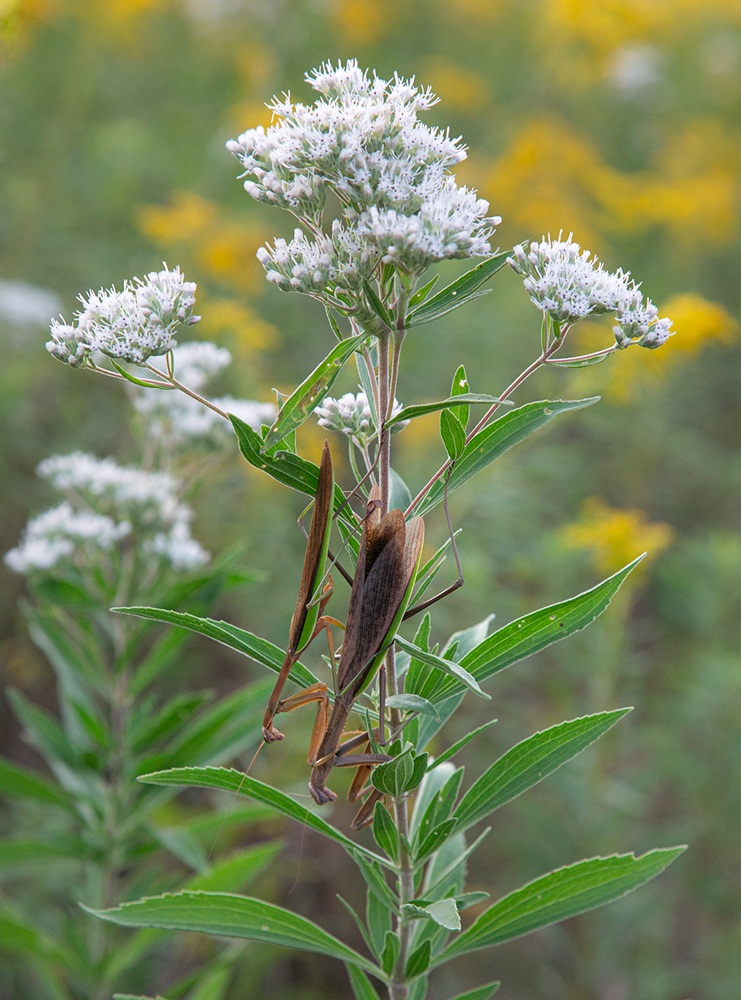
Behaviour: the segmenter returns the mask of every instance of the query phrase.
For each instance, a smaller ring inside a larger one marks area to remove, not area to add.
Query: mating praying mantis
[[[330,627],[341,623],[322,614],[332,592],[331,576],[324,580],[333,508],[334,479],[329,445],[325,442],[321,460],[317,489],[296,607],[290,624],[287,654],[265,712],[262,735],[267,743],[284,737],[273,725],[274,716],[316,701],[318,708],[309,748],[309,763],[313,766],[308,789],[316,802],[321,805],[337,797],[326,785],[326,779],[333,766],[354,766],[359,768],[347,798],[358,799],[372,766],[392,759],[388,755],[375,752],[352,754],[347,752],[370,740],[370,733],[362,733],[341,744],[342,735],[352,706],[374,678],[408,608],[419,565],[424,537],[424,523],[420,516],[406,522],[402,510],[394,509],[382,516],[378,488],[372,487],[364,518],[345,631],[336,673],[334,701],[331,705],[327,685],[320,682],[282,700],[280,696],[289,672],[306,645],[323,630],[327,631],[333,668],[334,658]],[[352,824],[357,829],[371,821],[373,807],[380,794],[373,791]],[[384,705],[381,699],[378,737],[382,742]],[[314,594],[322,586],[321,595]]]

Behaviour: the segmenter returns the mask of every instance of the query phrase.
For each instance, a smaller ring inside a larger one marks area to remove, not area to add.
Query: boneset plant
[[[283,740],[275,716],[310,703],[318,708],[309,750],[311,796],[320,807],[335,798],[333,768],[355,767],[350,797],[362,801],[352,828],[372,826],[375,851],[287,794],[239,771],[213,767],[176,767],[139,775],[146,785],[207,787],[250,797],[337,842],[354,859],[368,890],[364,919],[345,903],[365,942],[366,954],[331,936],[312,920],[255,898],[223,892],[188,891],[145,898],[94,911],[105,920],[130,926],[184,929],[286,945],[335,957],[345,963],[356,999],[373,1000],[381,988],[394,1000],[422,1000],[434,969],[468,952],[493,946],[618,898],[661,872],[684,848],[678,847],[582,860],[539,877],[486,907],[463,930],[460,913],[487,896],[465,891],[466,859],[489,831],[470,832],[498,808],[554,771],[610,729],[629,709],[610,709],[552,726],[508,750],[467,788],[452,758],[493,720],[449,745],[444,727],[468,693],[489,699],[481,685],[500,670],[583,628],[605,609],[635,561],[583,594],[531,613],[489,634],[489,620],[458,630],[440,645],[432,642],[431,606],[463,582],[449,500],[460,487],[514,445],[558,416],[597,401],[535,401],[513,406],[512,394],[539,368],[596,364],[629,347],[658,348],[670,335],[671,320],[662,318],[627,273],[610,273],[568,236],[492,253],[489,242],[499,221],[475,192],[457,185],[450,169],[466,155],[460,141],[419,121],[436,98],[407,80],[371,77],[354,63],[323,66],[306,78],[321,97],[311,106],[275,100],[273,126],[250,130],[226,145],[241,163],[249,196],[292,213],[299,225],[292,240],[277,239],[257,253],[270,282],[321,302],[337,344],[257,432],[227,404],[206,400],[182,378],[173,348],[180,331],[193,321],[194,289],[175,269],[87,297],[73,325],[54,323],[49,349],[60,360],[160,391],[178,389],[231,421],[243,456],[251,465],[310,498],[313,507],[299,591],[285,650],[238,627],[181,611],[136,605],[116,610],[205,634],[248,655],[279,674],[262,722],[267,743]],[[542,315],[539,350],[531,364],[495,395],[472,392],[463,365],[453,372],[449,398],[402,406],[401,356],[406,336],[484,293],[483,285],[508,263]],[[410,489],[392,462],[393,435],[421,415],[438,412],[446,458],[421,487]],[[323,426],[346,437],[354,482],[336,484],[329,443],[318,466],[297,453],[296,431],[314,412]],[[599,314],[614,314],[614,343],[592,354],[570,357],[563,346],[574,323]],[[424,518],[442,504],[450,535],[434,553],[424,552]],[[427,269],[448,259],[481,259],[440,292]],[[323,680],[300,661],[307,646],[322,634],[329,640],[328,671]],[[343,625],[327,613],[342,576],[351,587],[348,617]],[[359,391],[334,399],[328,394],[350,360],[356,364]],[[448,554],[456,564],[457,579],[432,596],[430,591]],[[486,1000],[499,986],[493,982],[459,995],[458,1000]],[[403,623],[421,614],[413,639]],[[283,696],[289,680],[298,690]]]
[[[149,421],[140,464],[129,464],[80,452],[49,456],[38,465],[37,474],[49,483],[61,501],[30,519],[17,546],[5,554],[6,565],[27,578],[29,597],[24,610],[31,637],[54,669],[60,719],[56,719],[16,689],[7,693],[25,736],[49,766],[49,776],[0,759],[0,793],[8,799],[8,822],[14,833],[0,840],[0,993],[4,996],[103,999],[121,979],[144,985],[162,947],[161,935],[134,937],[111,925],[95,927],[77,903],[106,907],[124,898],[182,885],[184,870],[189,886],[241,889],[259,875],[280,844],[251,845],[224,855],[224,837],[212,861],[207,857],[218,821],[191,809],[171,809],[175,789],[156,789],[136,783],[135,775],[159,766],[224,763],[259,741],[261,709],[271,687],[263,679],[218,699],[212,690],[173,691],[172,674],[179,669],[186,633],[172,630],[163,635],[150,623],[109,613],[111,604],[158,603],[204,613],[224,588],[244,580],[233,553],[214,560],[191,532],[193,510],[184,497],[186,474],[192,490],[203,478],[211,461],[230,450],[234,433],[224,422],[184,395],[172,398],[132,384],[133,435],[142,440],[139,412]],[[174,363],[200,388],[231,360],[228,351],[202,341],[173,348]],[[189,982],[195,990],[226,976],[236,953],[227,946]],[[257,425],[276,411],[273,406],[233,400],[229,406]]]

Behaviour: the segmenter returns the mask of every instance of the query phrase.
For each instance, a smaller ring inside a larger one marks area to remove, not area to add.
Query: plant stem
[[[379,481],[381,496],[381,516],[385,515],[388,510],[390,467],[390,436],[383,425],[387,418],[389,406],[389,331],[385,329],[377,334],[378,357],[379,407],[378,411],[379,423]]]
[[[212,410],[228,421],[229,419],[227,412],[187,387],[172,376],[166,376],[168,381],[175,387],[198,402]],[[145,367],[161,376],[166,375],[158,369],[148,363]]]

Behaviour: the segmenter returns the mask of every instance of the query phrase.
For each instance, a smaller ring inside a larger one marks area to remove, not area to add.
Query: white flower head
[[[488,254],[493,220],[487,217],[488,204],[464,188],[458,189],[449,170],[467,156],[461,141],[420,121],[417,115],[437,102],[434,94],[396,76],[390,82],[360,70],[355,59],[334,67],[328,62],[305,77],[321,96],[313,105],[292,104],[288,95],[273,101],[274,125],[249,130],[226,144],[243,164],[246,191],[257,200],[289,210],[314,232],[320,231],[327,192],[333,191],[343,207],[342,230],[356,233],[365,249],[362,264],[354,267],[356,286],[371,258],[374,267],[382,258],[412,273],[445,258]],[[327,238],[311,242],[299,231],[290,244],[280,241],[259,255],[269,278],[282,288],[320,294],[345,271],[345,281],[353,271],[349,261],[337,260],[337,243]]]
[[[658,319],[658,311],[648,299],[644,301],[642,293],[629,274],[619,270],[614,273],[606,271],[602,264],[569,237],[563,240],[544,239],[539,243],[531,243],[528,251],[522,246],[517,246],[508,263],[514,271],[522,276],[524,285],[535,305],[557,323],[568,326],[588,316],[616,312],[615,336],[618,348],[633,344],[653,348],[661,346],[670,335],[671,319]]]
[[[350,437],[362,447],[375,436],[376,432],[372,419],[371,409],[365,393],[361,391],[356,394],[347,393],[338,398],[326,397],[314,411],[320,426],[340,432]],[[393,434],[407,425],[409,421],[402,421],[389,428]],[[402,408],[400,403],[395,399],[392,411],[392,416],[396,415]]]
[[[16,572],[28,574],[51,569],[63,559],[72,558],[78,549],[84,549],[89,556],[95,549],[107,552],[120,540],[131,533],[131,524],[127,521],[116,522],[111,517],[87,511],[76,511],[67,500],[56,507],[43,512],[28,522],[18,546],[6,553],[4,558],[7,565]]]
[[[177,345],[176,335],[182,327],[198,320],[191,314],[195,299],[195,284],[184,280],[178,268],[170,271],[165,264],[164,270],[125,282],[122,290],[104,289],[79,296],[82,307],[76,315],[76,323],[72,325],[54,320],[51,325],[52,338],[46,345],[48,351],[58,359],[74,366],[83,365],[96,350],[110,357],[135,364],[144,364],[150,357],[165,354]]]
[[[532,243],[527,253],[522,246],[515,248],[515,257],[507,259],[510,266],[524,278],[524,285],[534,303],[557,323],[568,325],[592,315],[615,311],[626,296],[634,292],[635,286],[621,270],[614,274],[604,270],[603,265],[573,241],[571,235],[565,240],[548,238],[539,243]]]
[[[68,455],[53,455],[41,462],[37,472],[68,497],[59,505],[38,515],[29,521],[18,546],[5,554],[5,562],[16,572],[30,574],[48,571],[65,560],[81,568],[98,567],[103,553],[114,555],[121,542],[130,546],[131,536],[136,536],[137,550],[164,559],[176,572],[194,568],[208,561],[209,555],[190,535],[191,509],[179,500],[180,483],[167,473],[148,472],[135,467],[120,466],[110,458],[100,459],[85,453],[78,452]]]

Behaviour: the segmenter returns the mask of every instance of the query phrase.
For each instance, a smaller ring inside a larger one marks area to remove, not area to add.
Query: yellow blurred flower
[[[603,163],[594,145],[587,138],[580,136],[566,124],[544,119],[538,119],[525,125],[514,138],[507,152],[495,163],[482,184],[484,196],[490,200],[494,211],[504,217],[504,224],[498,231],[506,244],[505,230],[512,233],[512,239],[521,239],[523,231],[532,239],[539,239],[543,233],[574,232],[579,240],[591,248],[598,244],[598,236],[608,225],[608,218],[601,203],[601,192],[615,180],[615,173]]]
[[[256,351],[269,349],[278,338],[278,332],[274,326],[261,318],[256,312],[237,299],[227,298],[207,298],[203,303],[199,303],[199,311],[202,317],[198,332],[210,340],[223,341],[225,335],[236,348],[238,353],[249,355]]]
[[[186,270],[189,263],[181,257],[188,254],[199,268],[220,282],[240,291],[254,292],[263,286],[264,270],[255,257],[256,250],[270,236],[260,224],[229,218],[217,205],[190,191],[178,190],[171,195],[171,204],[164,206],[143,206],[138,212],[136,221],[141,231],[165,250],[176,249]]]
[[[336,0],[334,21],[340,34],[348,43],[361,45],[376,42],[387,34],[393,22],[395,7],[389,0]]]
[[[585,89],[604,79],[616,52],[647,43],[666,45],[687,39],[694,40],[705,24],[715,29],[721,23],[738,24],[741,19],[741,4],[736,0],[594,0],[590,4],[580,0],[541,0],[540,9],[533,19],[534,30],[539,42],[542,59],[563,88],[572,92]]]
[[[587,550],[597,571],[604,574],[611,574],[624,566],[643,551],[648,553],[640,567],[644,567],[656,558],[671,544],[675,533],[669,525],[658,522],[649,522],[644,512],[637,509],[619,509],[610,507],[597,498],[591,497],[583,502],[579,519],[559,532],[560,542],[567,548],[574,548]]]
[[[633,173],[620,172],[604,162],[593,142],[564,123],[539,118],[525,125],[514,137],[508,150],[485,173],[480,170],[482,191],[505,221],[499,231],[502,241],[521,239],[523,232],[533,239],[544,233],[574,232],[577,241],[598,252],[600,239],[610,232],[641,234],[664,228],[671,251],[688,253],[733,242],[739,229],[739,177],[741,158],[737,139],[719,121],[691,122],[662,146],[651,169]]]
[[[419,75],[424,85],[430,87],[441,99],[447,109],[456,109],[471,114],[479,112],[490,104],[493,96],[490,82],[477,73],[451,62],[440,56],[430,56],[424,61],[422,70]]]
[[[490,24],[501,16],[503,12],[512,6],[511,0],[440,0],[444,12],[449,14],[456,21],[460,18],[467,18],[478,26],[484,23]]]

